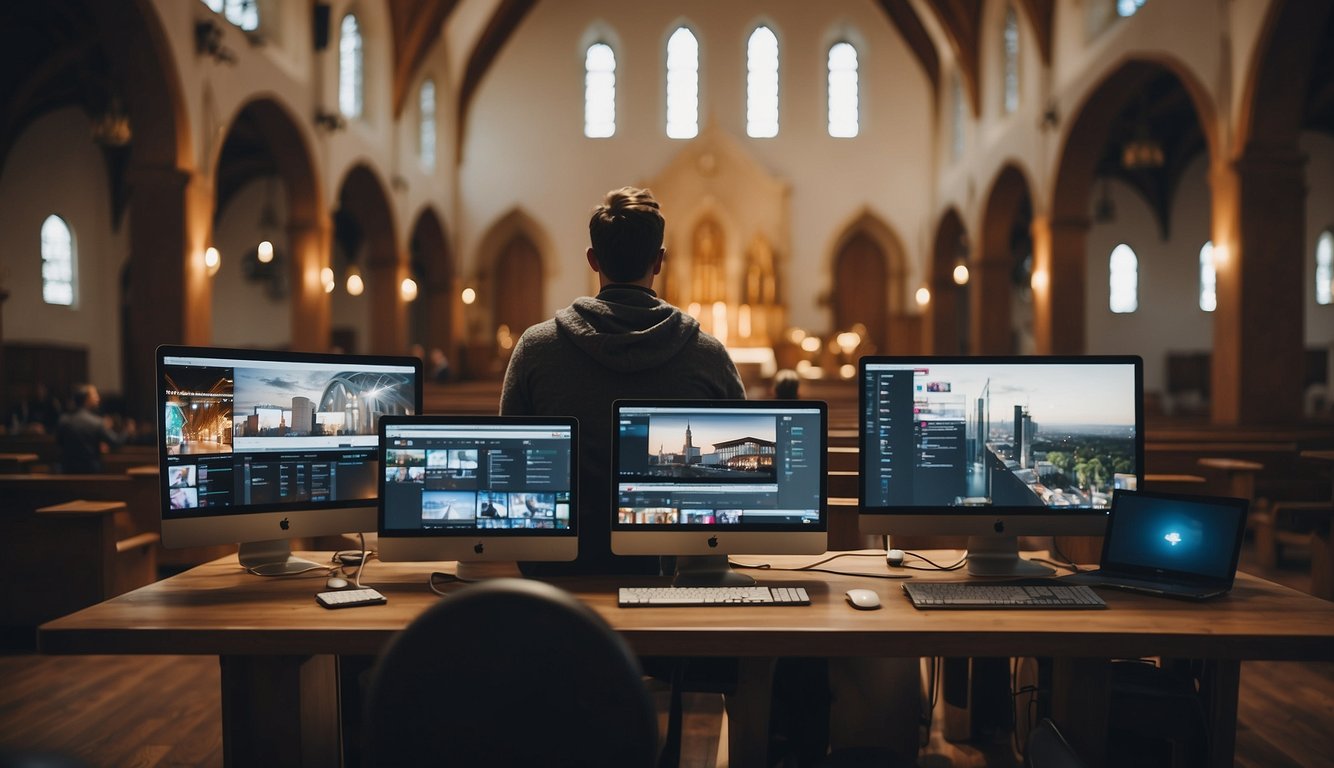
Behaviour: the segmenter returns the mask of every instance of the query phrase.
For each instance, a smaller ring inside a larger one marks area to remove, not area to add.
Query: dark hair
[[[73,391],[72,400],[75,408],[83,408],[89,401],[93,392],[93,388],[91,384],[78,384]]]
[[[643,278],[652,267],[663,244],[664,221],[657,202],[650,191],[626,186],[607,193],[602,205],[595,208],[589,223],[590,241],[602,271],[608,278],[617,282],[632,282]]]
[[[773,386],[775,399],[798,399],[800,379],[797,373],[790,369],[781,369],[775,376]]]

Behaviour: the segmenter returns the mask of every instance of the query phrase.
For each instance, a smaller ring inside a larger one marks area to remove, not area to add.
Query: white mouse
[[[878,594],[875,590],[869,589],[851,589],[846,592],[847,598],[854,608],[865,610],[872,610],[880,608],[880,599]]]
[[[349,583],[347,580],[339,576],[330,576],[326,582],[326,587],[331,590],[336,590],[346,588]]]

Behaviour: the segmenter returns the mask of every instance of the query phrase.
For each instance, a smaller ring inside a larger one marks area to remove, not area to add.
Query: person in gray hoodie
[[[664,220],[658,203],[647,189],[625,187],[609,192],[589,221],[590,245],[586,253],[587,264],[599,277],[600,291],[596,297],[580,297],[549,320],[526,329],[515,347],[503,381],[500,414],[575,416],[579,422],[579,556],[575,563],[525,567],[525,572],[546,575],[569,573],[657,573],[657,558],[613,556],[610,547],[613,484],[611,476],[612,402],[624,398],[745,399],[744,386],[723,344],[700,328],[696,320],[658,297],[651,288],[667,257],[663,244]]]

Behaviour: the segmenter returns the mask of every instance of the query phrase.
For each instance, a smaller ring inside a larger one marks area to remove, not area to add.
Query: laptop
[[[1163,596],[1200,600],[1224,594],[1232,588],[1246,523],[1248,500],[1235,498],[1180,495],[1142,491],[1118,490],[1114,495],[1107,526],[1099,570],[1062,577],[1064,583],[1114,587]]]

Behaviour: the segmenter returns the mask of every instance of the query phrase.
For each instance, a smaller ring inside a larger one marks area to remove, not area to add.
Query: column
[[[1293,147],[1258,147],[1252,144],[1230,169],[1223,167],[1211,174],[1214,247],[1217,288],[1212,365],[1212,421],[1221,424],[1293,424],[1302,420],[1304,365],[1305,166],[1306,158]]]
[[[1086,218],[1052,220],[1046,216],[1034,217],[1031,227],[1034,249],[1033,293],[1034,297],[1034,324],[1036,349],[1039,354],[1077,355],[1086,353],[1086,320],[1085,316],[1087,239],[1090,223]]]
[[[400,355],[405,354],[407,349],[406,312],[400,293],[400,283],[407,274],[406,265],[392,255],[388,258],[371,252],[367,265],[367,288],[371,305],[369,351],[374,354],[385,354]]]
[[[970,265],[970,291],[972,298],[971,335],[971,353],[976,354],[1006,355],[1013,351],[1010,306],[1011,292],[1010,269],[1008,254],[983,254]]]
[[[299,351],[327,351],[330,345],[331,323],[331,301],[323,286],[321,271],[331,265],[331,224],[328,215],[319,214],[313,219],[304,221],[293,219],[288,222],[288,239],[291,256],[290,274],[291,294],[291,326],[292,349]]]

